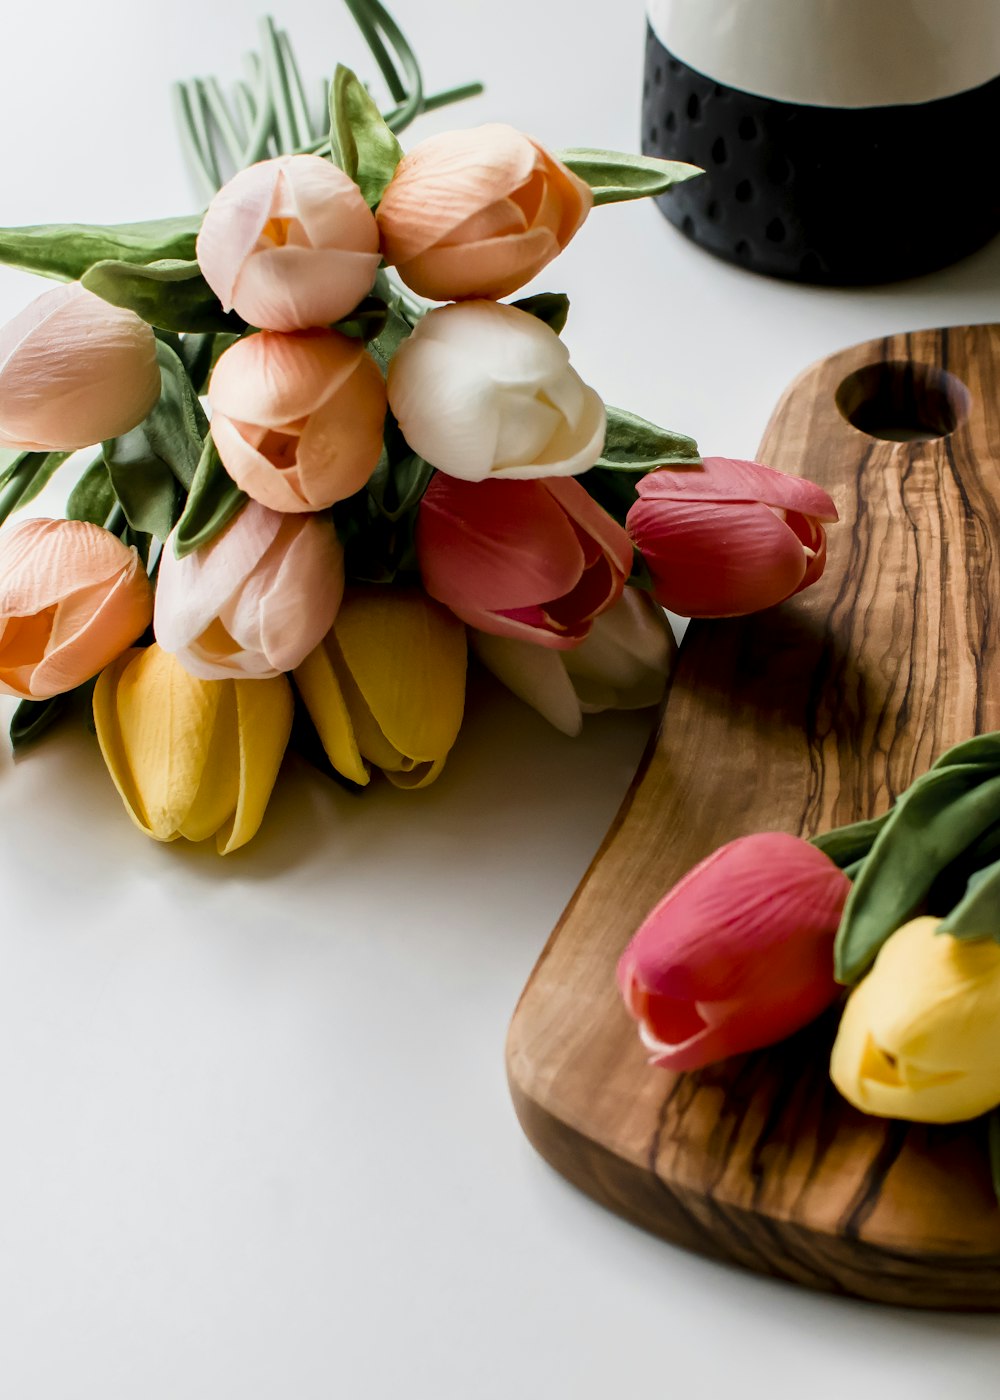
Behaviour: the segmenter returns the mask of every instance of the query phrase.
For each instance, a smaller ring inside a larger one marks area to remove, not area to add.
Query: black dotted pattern
[[[860,284],[898,280],[944,266],[981,246],[1000,230],[1000,187],[989,152],[1000,123],[1000,78],[968,92],[926,104],[858,109],[810,107],[761,98],[722,86],[673,58],[648,28],[643,109],[643,152],[696,164],[707,172],[657,200],[665,216],[693,241],[725,259],[769,275],[815,283]]]

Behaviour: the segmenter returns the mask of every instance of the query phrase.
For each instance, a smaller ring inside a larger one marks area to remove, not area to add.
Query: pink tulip
[[[470,625],[484,632],[528,640],[558,650],[575,647],[588,635],[594,618],[618,602],[632,566],[632,551],[624,531],[573,478],[467,481],[435,473],[420,506],[416,534],[418,559],[427,592]]]
[[[154,632],[161,649],[174,654],[190,674],[200,679],[270,678],[293,669],[316,647],[332,626],[343,594],[344,578],[343,552],[330,516],[280,514],[251,501],[209,545],[179,560],[174,555],[171,538],[164,546],[156,591]]]
[[[330,162],[313,155],[290,155],[262,161],[238,173],[211,199],[195,246],[202,273],[227,310],[234,309],[249,324],[273,330],[289,331],[333,323],[351,311],[371,289],[380,260],[377,225],[356,184]]]
[[[824,853],[802,839],[773,831],[733,840],[694,867],[649,914],[623,953],[618,966],[619,987],[654,1065],[677,1070],[690,1070],[782,1040],[817,1017],[838,993],[833,974],[833,940],[852,884]]]
[[[208,396],[213,410],[212,434],[228,474],[257,502],[284,512],[319,511],[355,493],[367,482],[380,457],[386,402],[385,383],[377,366],[360,343],[329,329],[288,334],[265,331],[234,343],[221,357],[213,373]]]
[[[130,646],[149,626],[153,605],[152,589],[137,553],[100,526],[78,521],[34,519],[14,525],[0,534],[0,692],[26,699],[45,699],[70,690],[98,673]]]
[[[143,420],[160,396],[161,383],[153,329],[131,311],[113,306],[76,283],[58,286],[34,300],[0,331],[0,447],[44,451],[69,451],[124,434]]]
[[[540,145],[508,125],[489,124],[475,129],[442,133],[422,141],[403,158],[382,198],[377,215],[385,260],[415,292],[437,300],[502,297],[516,291],[559,254],[583,223],[594,202],[590,188]]]
[[[627,513],[626,528],[649,568],[658,602],[672,611],[686,617],[722,617],[743,615],[775,605],[820,579],[826,562],[826,536],[821,522],[837,521],[838,513],[830,495],[812,483],[753,462],[706,457],[701,468],[659,469],[642,478],[636,487],[640,498]]]

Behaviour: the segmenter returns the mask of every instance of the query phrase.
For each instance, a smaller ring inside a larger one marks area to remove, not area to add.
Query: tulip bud
[[[662,611],[648,595],[628,586],[617,603],[594,620],[589,634],[575,649],[558,651],[518,639],[475,631],[470,634],[470,646],[482,662],[505,686],[567,736],[576,736],[582,731],[583,715],[613,709],[640,709],[660,703],[678,647]]]
[[[357,185],[329,161],[313,155],[288,155],[262,161],[239,172],[215,195],[207,209],[195,247],[203,275],[227,311],[233,308],[248,324],[278,331],[290,331],[334,323],[353,309],[372,288],[380,259],[377,227]]]
[[[975,1118],[1000,1104],[1000,945],[991,938],[960,940],[938,930],[942,920],[927,916],[912,920],[893,933],[880,949],[869,975],[849,994],[832,1053],[830,1072],[835,1085],[848,1101],[865,1113],[922,1122],[949,1123]]]
[[[288,679],[204,681],[191,676],[176,659],[156,645],[127,652],[101,674],[94,692],[94,716],[98,740],[108,769],[131,818],[142,831],[163,843],[183,837],[195,843],[215,834],[219,853],[227,854],[248,842],[259,829],[291,730],[293,701]]]
[[[558,649],[574,648],[589,634],[593,619],[619,601],[632,564],[632,550],[623,530],[576,481],[560,478],[531,481],[498,481],[466,482],[441,474],[434,475],[421,502],[415,531],[418,561],[427,592],[476,629]]]
[[[521,287],[557,256],[581,226],[594,203],[590,187],[535,142],[506,124],[489,124],[470,130],[445,132],[422,141],[403,158],[382,197],[377,216],[384,257],[406,284],[421,295],[438,300],[504,297]]]
[[[74,282],[54,288],[35,299],[0,331],[0,447],[42,451],[71,451],[126,433],[144,419],[160,396],[161,382],[153,330],[132,311],[113,306]]]
[[[635,1019],[652,1064],[676,1070],[690,1070],[779,1041],[807,1024],[832,1002],[838,991],[833,975],[833,941],[851,882],[822,852],[804,840],[773,831],[744,837],[725,845],[693,868],[648,915],[620,959],[617,979],[628,1010]]]
[[[466,654],[465,629],[448,613],[417,591],[380,586],[348,592],[329,636],[295,669],[295,681],[334,769],[355,783],[368,784],[371,764],[381,769],[396,787],[415,789],[425,787],[438,777],[459,731],[464,709]]]
[[[153,592],[136,550],[99,526],[79,521],[33,519],[19,523],[0,534],[0,692],[26,699],[46,699],[76,687],[96,674],[145,632],[152,616]]]
[[[380,458],[386,403],[384,380],[377,366],[360,343],[329,329],[289,334],[264,331],[235,343],[221,355],[213,373],[208,396],[213,410],[212,434],[221,459],[236,484],[259,503],[282,512],[317,511],[355,493],[366,483]]]
[[[576,475],[590,468],[603,450],[606,414],[600,397],[579,378],[559,337],[543,321],[517,308],[484,300],[439,307],[425,315],[391,358],[387,382],[389,404],[409,445],[424,459],[451,476],[477,481],[490,477],[527,478]]]
[[[812,584],[822,575],[826,558],[826,537],[821,521],[836,521],[837,509],[827,493],[811,482],[755,463],[721,458],[705,458],[701,467],[655,470],[636,483],[640,499],[629,510],[625,527],[649,568],[656,598],[666,608],[686,618],[739,616],[772,606]]]
[[[162,552],[155,602],[154,633],[164,651],[172,652],[191,674],[202,679],[269,678],[292,669],[318,644],[333,622],[344,588],[343,552],[329,516],[280,514],[251,501],[215,539],[196,552],[177,560],[169,539]]]

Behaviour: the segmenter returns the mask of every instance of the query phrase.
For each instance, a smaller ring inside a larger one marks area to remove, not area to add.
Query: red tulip
[[[836,521],[839,514],[830,496],[815,484],[753,462],[706,457],[701,468],[661,469],[644,476],[636,486],[640,498],[627,513],[626,530],[648,565],[659,604],[687,618],[739,616],[773,606],[810,585],[822,575],[826,560],[826,538],[822,523]]]
[[[654,1065],[688,1071],[783,1039],[813,1020],[838,994],[833,974],[833,941],[851,885],[849,879],[825,854],[804,840],[782,833],[763,833],[736,839],[694,867],[653,909],[627,947],[618,965],[619,987]]]
[[[632,550],[625,532],[572,477],[467,482],[440,472],[435,474],[421,502],[416,535],[418,559],[426,591],[470,625],[486,633],[523,639],[562,651],[575,647],[587,636],[594,618],[619,601],[632,565]]]

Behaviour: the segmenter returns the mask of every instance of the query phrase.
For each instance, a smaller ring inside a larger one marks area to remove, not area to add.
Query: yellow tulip
[[[375,587],[352,591],[344,599],[331,632],[294,672],[296,684],[333,767],[354,783],[368,784],[372,765],[383,770],[394,786],[418,789],[437,779],[458,733],[463,717],[467,652],[464,627],[451,613],[416,590]]]
[[[882,947],[870,973],[848,997],[832,1054],[830,1073],[837,1088],[854,1106],[869,1114],[922,1122],[949,1123],[975,1118],[1000,1104],[1000,944],[989,938],[965,941],[937,932],[941,919],[920,916],[897,930]]]
[[[200,680],[190,675],[173,655],[154,644],[146,649],[130,649],[102,672],[94,693],[94,723],[104,759],[131,818],[143,832],[162,842],[182,837],[197,843],[215,834],[219,852],[226,855],[249,841],[259,829],[290,733],[293,709],[291,688],[285,676],[264,680]]]

